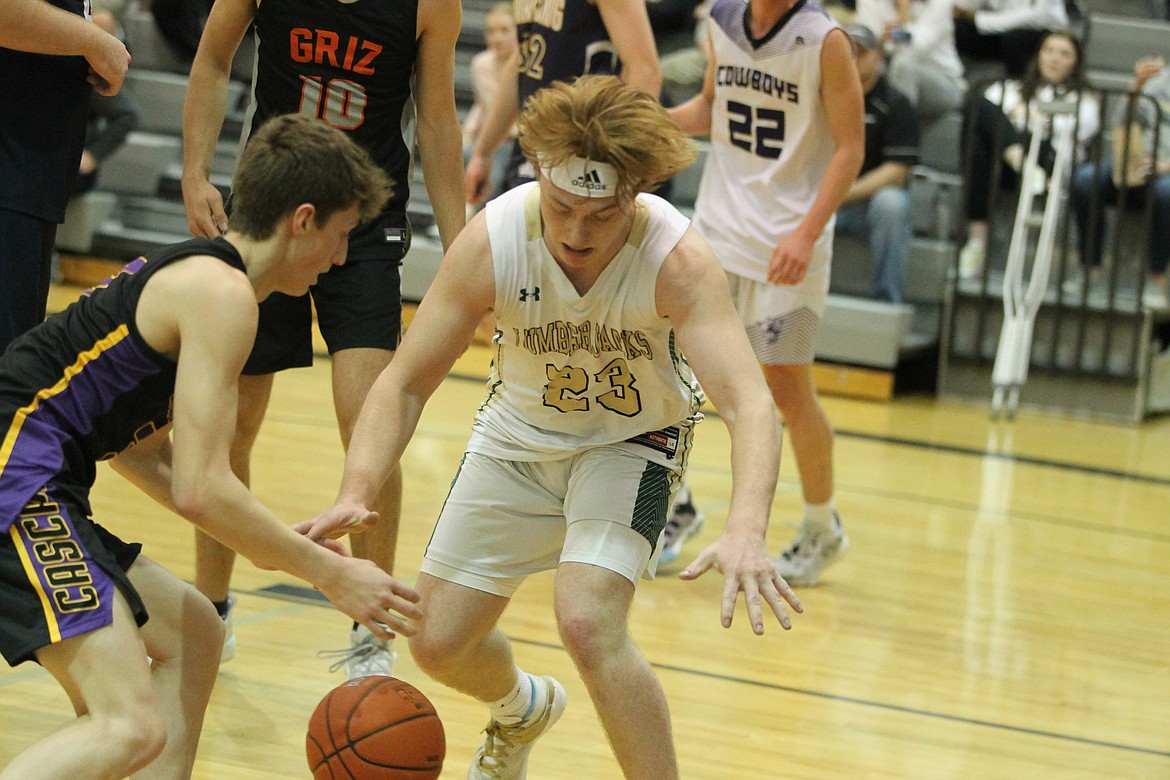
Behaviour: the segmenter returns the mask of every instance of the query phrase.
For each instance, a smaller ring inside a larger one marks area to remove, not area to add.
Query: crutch
[[[1007,419],[1015,419],[1020,389],[1027,379],[1035,318],[1045,295],[1061,207],[1061,196],[1073,149],[1073,136],[1077,106],[1074,99],[1038,102],[1036,126],[1032,134],[1022,172],[1019,200],[1003,280],[1004,319],[998,344],[992,379],[994,387],[990,415],[996,419],[1006,409]],[[1047,189],[1048,193],[1043,212],[1033,211],[1034,198],[1043,188],[1044,171],[1039,162],[1039,153],[1044,137],[1050,134],[1056,153],[1054,166]],[[1025,283],[1030,230],[1038,227],[1040,232],[1029,278]],[[1068,117],[1069,121],[1053,122],[1058,115]]]

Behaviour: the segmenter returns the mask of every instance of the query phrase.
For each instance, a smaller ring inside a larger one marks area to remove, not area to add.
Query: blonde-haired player
[[[691,386],[692,366],[731,431],[733,492],[725,531],[681,576],[692,580],[713,567],[723,574],[722,624],[730,626],[737,596],[742,590],[754,632],[764,632],[763,610],[768,607],[786,629],[799,603],[768,556],[764,537],[778,470],[780,434],[776,412],[728,293],[725,277],[707,242],[664,200],[644,193],[691,162],[695,150],[652,97],[612,77],[583,77],[570,86],[559,82],[532,97],[520,119],[520,142],[540,177],[491,201],[454,242],[396,357],[372,388],[353,436],[337,505],[303,530],[315,537],[332,535],[349,517],[362,515],[414,432],[423,406],[490,310],[498,319],[493,372],[467,450],[427,550],[419,581],[423,617],[411,642],[412,655],[427,674],[490,705],[491,721],[468,778],[524,777],[532,742],[554,724],[565,706],[565,690],[553,679],[519,670],[497,621],[526,574],[556,569],[555,612],[562,639],[590,693],[624,776],[641,780],[679,777],[667,704],[656,676],[628,634],[628,612],[637,581],[654,573],[672,487],[684,469],[698,408]]]
[[[817,397],[811,374],[814,344],[827,299],[834,216],[864,160],[863,95],[848,35],[821,9],[802,0],[719,0],[712,9],[708,29],[712,51],[702,92],[670,113],[686,132],[711,135],[711,146],[695,207],[695,226],[710,242],[726,269],[737,309],[791,437],[804,496],[804,521],[799,535],[776,560],[781,573],[793,585],[815,585],[823,568],[844,553],[848,542],[835,509],[831,426]]]

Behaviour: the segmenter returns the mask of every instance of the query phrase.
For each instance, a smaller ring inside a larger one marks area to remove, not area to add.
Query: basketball
[[[434,780],[439,777],[445,754],[445,739],[443,727],[434,707],[424,694],[408,683],[392,677],[368,676],[348,681],[336,687],[321,700],[310,719],[306,741],[307,759],[315,780]]]

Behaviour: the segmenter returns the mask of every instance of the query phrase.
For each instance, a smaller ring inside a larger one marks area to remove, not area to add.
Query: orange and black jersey
[[[315,117],[350,134],[394,180],[394,192],[383,213],[404,214],[409,194],[411,150],[413,146],[414,110],[411,87],[417,58],[417,0],[357,0],[345,4],[336,0],[284,0],[260,3],[255,20],[258,45],[249,127],[252,132],[266,119],[285,113],[299,113]],[[376,221],[358,227],[350,239],[350,259],[361,259],[366,250],[386,243],[381,233],[383,222]]]
[[[50,482],[84,506],[95,477],[97,461],[110,458],[169,423],[177,367],[174,361],[156,352],[141,338],[136,321],[137,305],[145,284],[161,267],[193,255],[211,255],[242,271],[245,265],[237,251],[224,239],[185,241],[129,263],[116,277],[89,291],[64,310],[12,342],[0,358],[0,533],[5,531],[33,494]]]

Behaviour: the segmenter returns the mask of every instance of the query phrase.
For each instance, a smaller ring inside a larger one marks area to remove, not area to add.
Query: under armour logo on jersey
[[[530,295],[534,301],[540,301],[540,288],[536,286],[530,294],[527,288],[522,288],[520,291],[519,299],[521,302],[525,302],[529,299]]]

